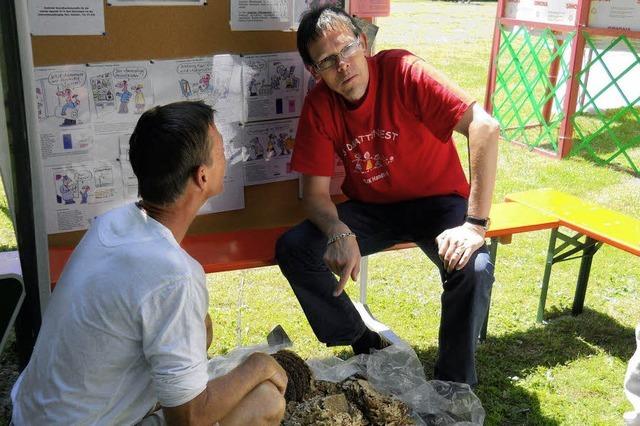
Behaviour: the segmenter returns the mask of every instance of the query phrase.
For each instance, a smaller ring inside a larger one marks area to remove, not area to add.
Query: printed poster
[[[87,88],[87,78],[86,65],[70,65],[60,67],[36,68],[34,77],[40,147],[41,156],[45,164],[51,163],[69,156],[87,154],[92,148],[94,141],[94,134],[91,125],[91,115],[89,107],[89,94]]]
[[[31,33],[36,36],[41,35],[103,35],[105,31],[104,8],[102,0],[29,0],[29,15]]]
[[[303,14],[309,10],[327,5],[333,5],[349,11],[348,0],[230,0],[230,26],[233,31],[241,31],[296,30]]]
[[[87,67],[89,75],[89,84],[91,96],[92,113],[96,124],[96,131],[100,133],[109,133],[120,130],[124,126],[133,128],[141,114],[154,105],[154,90],[150,72],[150,61],[137,61],[133,62],[106,64],[92,64]]]
[[[242,73],[244,94],[244,112],[245,122],[286,118],[299,116],[302,108],[304,79],[304,68],[301,58],[297,52],[244,56],[243,61],[243,69]]]
[[[122,186],[120,182],[120,167],[116,162],[100,161],[73,163],[49,167],[45,167],[44,179],[45,211],[47,230],[49,234],[86,229],[95,217],[123,203],[122,192]]]
[[[175,60],[153,61],[152,70],[157,99],[157,103],[161,105],[177,101],[193,101],[200,100],[212,106],[216,111],[216,122],[236,122],[242,120],[242,94],[241,79],[242,65],[240,57],[236,55],[216,55],[212,56]]]
[[[294,179],[298,178],[298,173],[291,170],[291,156],[294,143],[298,119],[287,120],[245,124],[242,154],[244,165],[245,186]]]
[[[244,182],[242,152],[242,129],[239,123],[220,123],[216,121],[216,127],[221,134],[223,139],[226,164],[226,169],[223,184],[223,191],[222,193],[210,198],[200,210],[197,214],[203,214],[242,209],[245,207],[244,200]]]
[[[631,31],[640,31],[640,2],[637,0],[592,0],[591,3],[589,19],[589,26],[600,28],[606,28],[621,29]]]

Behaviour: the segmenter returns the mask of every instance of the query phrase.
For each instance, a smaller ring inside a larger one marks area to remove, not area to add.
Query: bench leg
[[[593,256],[599,248],[597,241],[589,237],[586,237],[585,246],[581,262],[572,309],[572,315],[577,315],[582,313],[590,272]]]
[[[360,268],[360,303],[366,306],[367,292],[368,270],[368,256],[361,257]]]
[[[489,248],[490,261],[494,266],[494,272],[495,270],[496,261],[497,255],[498,243],[498,239],[498,237],[491,238],[491,242]],[[487,311],[480,335],[479,337],[480,341],[486,341],[489,314],[491,301],[491,288],[489,291],[489,302],[487,306]]]
[[[558,228],[553,228],[551,232],[547,254],[544,273],[541,285],[541,291],[537,313],[536,321],[540,323],[544,318],[544,311],[546,302],[547,294],[551,271],[554,262],[555,248],[558,231]]]

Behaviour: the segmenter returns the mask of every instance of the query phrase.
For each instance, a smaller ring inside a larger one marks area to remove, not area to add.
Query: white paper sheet
[[[111,133],[110,125],[117,125],[120,129],[128,123],[135,124],[142,113],[154,105],[154,91],[150,70],[150,61],[136,61],[132,62],[100,64],[90,64],[87,68],[89,85],[91,93],[91,110],[94,122],[102,125],[95,128],[97,133]]]
[[[327,5],[331,5],[339,7],[345,10],[349,10],[349,4],[348,0],[230,0],[231,8],[230,27],[234,31],[296,30],[303,15],[309,10]]]
[[[297,52],[244,56],[243,61],[243,69],[242,73],[245,103],[244,104],[244,116],[246,122],[294,117],[300,116],[303,100],[303,66],[301,58]]]
[[[55,233],[86,229],[95,216],[99,215],[123,203],[120,168],[117,162],[101,161],[93,161],[81,163],[72,163],[45,168],[43,187],[45,188],[45,211],[47,226],[47,232],[51,234]]]
[[[231,17],[230,22],[231,30],[236,31],[267,30],[286,30],[292,28],[293,7],[292,0],[231,0]]]
[[[192,6],[198,6],[206,4],[206,0],[107,0],[107,4],[111,6]]]
[[[171,102],[187,100],[201,100],[210,105],[216,110],[216,121],[228,123],[242,120],[242,98],[241,75],[242,69],[240,56],[234,55],[216,55],[212,56],[175,60],[153,61],[152,70],[153,79],[157,97],[157,103],[163,105]]]
[[[242,158],[242,129],[239,123],[220,123],[216,121],[216,126],[223,138],[226,163],[226,168],[222,193],[209,199],[200,210],[197,214],[203,214],[242,209],[244,208],[244,182]]]
[[[258,123],[247,123],[244,128],[243,147],[242,153],[244,165],[245,186],[299,178],[298,173],[291,170],[291,156],[298,120],[291,119]]]
[[[590,8],[589,25],[594,27],[603,28],[609,28],[624,29],[628,31],[640,31],[640,2],[632,0],[592,0]]]
[[[36,68],[34,73],[36,98],[38,115],[38,125],[41,156],[45,164],[53,164],[68,161],[68,157],[87,155],[93,147],[94,137],[89,109],[86,67],[82,65],[70,65],[61,67]]]
[[[104,9],[102,0],[29,0],[30,27],[33,35],[100,35],[105,32]]]

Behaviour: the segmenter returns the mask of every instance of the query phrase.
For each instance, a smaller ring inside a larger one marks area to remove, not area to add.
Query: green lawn
[[[633,328],[640,318],[640,258],[609,247],[603,247],[594,258],[584,314],[574,318],[569,315],[578,267],[577,260],[554,265],[547,305],[547,322],[541,325],[534,321],[549,232],[542,231],[515,236],[512,244],[499,248],[489,327],[489,339],[478,349],[478,369],[481,382],[476,391],[486,409],[488,425],[601,425],[620,424],[623,412],[631,408],[622,393],[622,381],[627,362],[634,350]],[[380,19],[376,49],[407,48],[441,69],[481,101],[484,96],[496,3],[461,4],[451,2],[393,1],[392,17]],[[208,275],[215,338],[210,353],[224,353],[236,346],[260,343],[273,326],[281,323],[294,342],[296,350],[306,358],[334,354],[348,356],[350,352],[342,348],[328,349],[317,343],[288,284],[275,267]],[[369,264],[369,304],[376,317],[413,345],[430,378],[436,354],[440,303],[440,286],[438,272],[417,249],[373,255]],[[586,159],[577,157],[558,162],[501,141],[498,178],[494,200],[502,200],[507,193],[542,187],[551,187],[601,204],[635,217],[640,209],[640,179],[627,172],[598,166]],[[0,247],[12,247],[15,242],[4,215],[0,214]],[[466,161],[464,140],[457,141],[462,157]],[[357,295],[357,286],[350,284],[348,294]]]

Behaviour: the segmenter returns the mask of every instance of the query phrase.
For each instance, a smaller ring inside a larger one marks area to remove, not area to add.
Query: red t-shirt
[[[387,50],[369,58],[369,84],[364,100],[355,108],[349,108],[343,98],[334,92],[323,82],[319,83],[306,98],[298,125],[292,162],[293,169],[307,175],[320,176],[333,176],[334,152],[342,158],[347,173],[341,190],[350,198],[371,203],[388,203],[436,195],[457,194],[468,198],[469,186],[451,137],[454,128],[472,102],[460,91],[447,85],[447,81],[421,59],[404,50]]]

